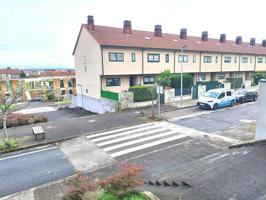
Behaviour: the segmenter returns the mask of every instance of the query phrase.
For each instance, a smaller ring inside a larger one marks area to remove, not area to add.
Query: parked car
[[[257,101],[258,97],[258,93],[254,90],[240,89],[235,92],[236,96],[236,102],[239,103],[243,103],[253,101]]]
[[[208,91],[201,96],[200,96],[198,101],[197,102],[197,106],[201,107],[202,108],[212,109],[215,110],[222,107],[230,106],[234,106],[236,102],[235,90],[220,88],[218,89],[213,89]]]

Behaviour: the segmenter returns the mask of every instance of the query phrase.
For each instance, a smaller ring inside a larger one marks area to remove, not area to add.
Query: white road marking
[[[252,120],[244,119],[240,119],[240,122],[249,123],[256,122],[256,120]]]
[[[58,148],[57,147],[56,145],[55,147],[45,148],[47,149],[42,149],[34,151],[24,153],[16,155],[11,156],[9,157],[1,158],[0,161],[5,160],[12,159],[13,158],[22,157],[23,156],[32,154],[41,152],[50,150]]]
[[[96,144],[99,146],[104,146],[110,144],[115,143],[126,140],[136,138],[142,136],[144,136],[152,134],[156,134],[156,133],[161,131],[165,131],[168,129],[166,128],[157,128],[159,129],[144,132],[136,133],[138,134],[129,135],[122,137],[112,140],[109,140],[105,142],[99,143]],[[92,141],[94,142],[93,139]]]
[[[95,120],[90,120],[87,122],[91,123],[95,122]]]
[[[164,139],[153,142],[146,144],[138,146],[124,150],[120,151],[110,154],[113,158],[124,155],[130,153],[150,147],[165,143],[176,140],[182,138],[186,137],[186,135],[176,135],[178,136],[171,137]]]
[[[168,131],[170,132],[165,132],[161,134],[157,135],[155,135],[148,137],[135,140],[128,142],[123,143],[113,146],[105,148],[103,150],[108,152],[109,151],[123,147],[130,146],[128,145],[136,144],[142,142],[147,141],[158,138],[171,135],[174,134],[176,134],[176,131]]]

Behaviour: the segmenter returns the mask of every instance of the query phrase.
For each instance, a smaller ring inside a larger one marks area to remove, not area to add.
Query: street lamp
[[[82,84],[78,84],[79,87],[80,85],[81,89],[82,101],[82,109],[83,107],[83,89]]]
[[[180,90],[180,94],[181,92],[180,97],[181,102],[180,100],[180,106],[182,109],[183,94],[183,69],[184,55],[184,49],[188,46],[184,46],[180,49],[181,51],[182,60],[181,63],[181,77]]]

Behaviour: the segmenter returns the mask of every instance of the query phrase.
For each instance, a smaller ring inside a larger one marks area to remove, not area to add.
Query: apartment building
[[[179,34],[173,34],[163,33],[161,25],[156,25],[153,32],[134,30],[130,21],[126,20],[121,28],[96,25],[95,26],[93,16],[88,16],[87,20],[87,24],[82,24],[74,49],[73,53],[75,61],[77,86],[79,86],[77,92],[79,97],[85,98],[88,104],[101,106],[101,90],[113,91],[119,93],[127,90],[131,86],[142,84],[151,84],[155,82],[155,76],[167,69],[174,73],[181,73],[181,62],[183,62],[183,73],[192,73],[195,82],[215,80],[223,81],[228,77],[242,77],[244,81],[250,81],[253,72],[258,71],[266,71],[266,40],[263,40],[262,44],[257,44],[255,38],[251,38],[249,42],[243,42],[241,36],[237,36],[235,41],[227,40],[225,34],[221,34],[219,39],[213,39],[208,37],[208,31],[203,31],[201,37],[188,36],[187,29],[181,29]],[[180,55],[182,47],[184,50],[184,56]],[[93,107],[88,105],[87,108],[90,109]]]
[[[22,72],[22,70],[14,69],[7,68],[5,69],[0,69],[0,80],[7,80],[20,78],[20,76]]]

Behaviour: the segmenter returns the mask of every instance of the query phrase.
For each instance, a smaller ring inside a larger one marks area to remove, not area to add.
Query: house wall
[[[202,53],[201,57],[201,61],[197,64],[200,64],[201,65],[200,70],[200,72],[220,72],[221,70],[221,54],[206,53]],[[204,56],[211,56],[212,58],[212,62],[210,63],[205,63],[204,60]],[[216,57],[218,57],[218,62],[216,62]]]
[[[255,66],[256,71],[264,71],[265,73],[266,69],[266,57],[264,56],[257,56],[256,67]],[[258,58],[262,58],[263,59],[262,63],[258,63]]]
[[[240,65],[240,71],[254,71],[255,67],[255,56],[249,55],[242,55],[240,59],[241,64]],[[248,62],[246,63],[242,63],[242,57],[248,57]],[[266,70],[266,64],[265,66],[265,72]]]
[[[241,64],[241,59],[239,59],[239,55],[235,54],[223,54],[222,57],[222,68],[221,66],[222,72],[229,72],[238,71],[239,69],[239,60]],[[225,63],[224,61],[225,57],[231,57],[231,63]],[[236,56],[236,61],[237,61],[235,64],[235,58]]]
[[[91,35],[86,28],[82,27],[79,39],[76,48],[74,56],[76,73],[76,81],[77,93],[92,97],[98,99],[100,99],[101,84],[100,77],[102,73],[102,65],[101,48],[99,45]]]
[[[129,87],[129,76],[115,76],[107,77],[109,76],[105,77],[107,76],[103,77],[102,78],[102,90],[114,92],[119,93],[123,91],[127,91]],[[106,86],[106,79],[109,78],[120,78],[120,86]]]

